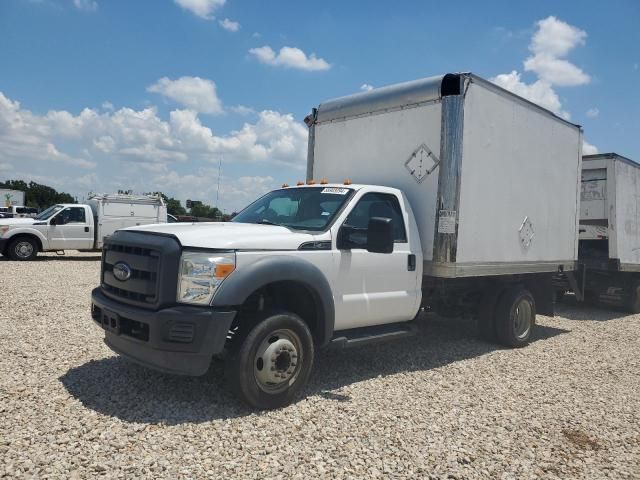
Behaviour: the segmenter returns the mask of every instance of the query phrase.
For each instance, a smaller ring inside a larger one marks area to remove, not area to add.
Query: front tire
[[[528,344],[535,325],[536,310],[534,298],[529,291],[523,288],[509,288],[501,296],[498,302],[496,310],[496,335],[499,343],[507,347],[516,348],[522,347]]]
[[[7,253],[12,260],[21,261],[28,261],[36,258],[38,251],[38,244],[34,239],[27,237],[19,237],[10,242]]]
[[[263,320],[256,324],[225,361],[225,376],[231,387],[244,402],[257,409],[273,409],[288,405],[307,383],[313,363],[314,355],[314,347],[312,335],[306,323],[297,315],[287,312],[268,314]]]

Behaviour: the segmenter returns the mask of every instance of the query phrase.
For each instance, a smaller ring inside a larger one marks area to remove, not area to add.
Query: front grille
[[[103,254],[103,289],[113,296],[136,303],[156,304],[158,294],[157,283],[161,252],[147,248],[143,248],[136,246],[113,243],[105,243]],[[130,278],[124,281],[118,280],[113,273],[113,266],[120,262],[127,264],[131,270]]]
[[[105,239],[102,260],[101,288],[105,295],[120,302],[148,309],[158,309],[175,303],[178,266],[181,248],[175,237],[170,236],[144,232],[120,230]],[[114,265],[120,262],[126,264],[130,271],[130,277],[126,280],[119,280],[114,274]]]

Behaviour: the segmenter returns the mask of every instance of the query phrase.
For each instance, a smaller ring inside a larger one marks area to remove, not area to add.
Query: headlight
[[[209,304],[215,292],[224,279],[235,270],[235,253],[197,252],[187,252],[182,253],[180,265],[180,274],[178,282],[177,301],[182,303],[199,304]]]

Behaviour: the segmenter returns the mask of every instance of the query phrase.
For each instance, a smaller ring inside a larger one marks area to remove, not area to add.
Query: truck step
[[[404,338],[415,335],[416,331],[415,321],[401,323],[343,330],[336,333],[330,344],[331,348],[345,348],[384,342],[397,339]]]

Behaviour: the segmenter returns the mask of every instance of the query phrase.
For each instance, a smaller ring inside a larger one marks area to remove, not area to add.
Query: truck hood
[[[19,225],[29,225],[35,223],[35,220],[32,218],[0,218],[0,225],[18,226]]]
[[[285,227],[269,225],[227,222],[215,222],[213,223],[181,223],[159,224],[131,227],[124,230],[131,231],[140,231],[152,233],[167,234],[175,236],[183,246],[188,247],[223,249],[262,249],[295,250],[303,243],[319,239],[313,234],[291,230]]]

